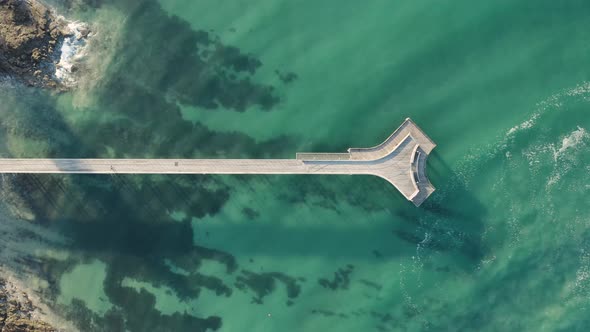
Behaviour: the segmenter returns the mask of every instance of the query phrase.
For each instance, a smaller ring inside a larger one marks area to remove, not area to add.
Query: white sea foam
[[[522,154],[528,162],[530,172],[534,174],[538,172],[543,166],[547,157],[552,158],[554,163],[554,169],[547,182],[547,189],[561,180],[562,176],[570,170],[571,166],[571,159],[575,159],[578,151],[590,141],[590,134],[586,129],[579,126],[560,140],[561,142],[537,144],[532,145],[522,151]],[[545,100],[537,104],[537,107],[532,115],[525,121],[509,129],[503,139],[498,142],[496,146],[492,151],[491,156],[501,153],[505,155],[507,160],[511,159],[514,153],[510,149],[512,140],[520,133],[532,128],[549,112],[564,111],[563,103],[574,98],[579,98],[590,101],[590,82],[582,82],[573,88],[554,94]]]
[[[96,96],[93,92],[95,88],[101,84],[108,73],[108,69],[116,58],[116,54],[121,51],[122,44],[122,33],[124,29],[126,18],[119,10],[106,6],[97,10],[90,25],[91,35],[87,38],[86,43],[82,52],[84,55],[76,64],[79,69],[74,75],[76,80],[76,90],[74,94],[73,105],[78,108],[84,108],[94,103]]]
[[[569,90],[565,93],[568,96],[575,96],[586,95],[590,94],[590,82],[582,82],[584,83],[580,84],[574,88]]]
[[[61,53],[60,59],[56,66],[55,77],[63,84],[67,86],[74,86],[77,82],[76,75],[74,75],[74,69],[77,62],[86,56],[87,38],[90,36],[87,24],[80,22],[70,22],[67,26],[71,35],[64,38],[63,42],[60,49]]]
[[[563,97],[577,97],[581,96],[585,99],[590,98],[590,82],[584,82],[579,84],[575,87],[555,94],[551,96],[537,105],[537,109],[529,119],[509,129],[505,137],[509,137],[518,132],[534,127],[537,121],[546,111],[560,109],[562,106]]]
[[[554,160],[556,160],[562,156],[569,150],[575,148],[580,145],[585,144],[585,140],[590,137],[587,131],[578,125],[577,129],[562,139],[562,143],[560,148],[554,151]]]
[[[507,134],[508,136],[513,134],[518,131],[531,128],[535,123],[540,114],[539,113],[535,113],[531,118],[525,121],[519,125],[513,127],[509,130]]]
[[[574,286],[576,292],[581,292],[582,294],[586,293],[590,286],[590,251],[586,250],[585,248],[580,249],[579,266],[578,271],[577,269]]]
[[[547,188],[549,188],[560,181],[563,175],[570,171],[571,167],[571,160],[577,158],[577,154],[580,149],[586,146],[587,143],[590,138],[590,133],[579,125],[576,130],[573,131],[564,137],[561,142],[561,146],[558,148],[553,144],[550,146],[552,153],[553,160],[555,164],[554,170],[547,183]]]
[[[532,128],[536,123],[540,116],[541,116],[549,109],[553,109],[560,108],[561,104],[560,100],[563,94],[564,93],[558,93],[541,102],[537,104],[537,109],[529,119],[525,121],[520,124],[510,128],[506,134],[506,137],[510,137],[516,133],[525,130]]]

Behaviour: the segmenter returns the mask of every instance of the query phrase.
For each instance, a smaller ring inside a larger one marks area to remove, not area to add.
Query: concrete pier
[[[0,173],[42,173],[119,174],[336,174],[353,175],[358,174],[379,176],[393,185],[409,200],[418,206],[435,190],[426,176],[426,163],[428,155],[436,145],[409,117],[395,132],[382,143],[372,148],[350,148],[347,153],[297,153],[296,159],[0,159]]]

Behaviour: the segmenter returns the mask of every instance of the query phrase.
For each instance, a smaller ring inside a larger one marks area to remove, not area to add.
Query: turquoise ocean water
[[[587,1],[388,1],[184,0],[49,1],[68,16],[92,23],[96,33],[78,90],[60,95],[7,84],[0,87],[0,152],[3,157],[79,157],[292,158],[297,151],[343,152],[348,147],[373,146],[384,139],[409,116],[439,144],[429,159],[428,175],[438,190],[418,209],[382,179],[362,176],[92,176],[23,175],[2,177],[4,245],[0,256],[3,270],[21,276],[54,311],[84,331],[587,331],[590,327],[590,5]]]

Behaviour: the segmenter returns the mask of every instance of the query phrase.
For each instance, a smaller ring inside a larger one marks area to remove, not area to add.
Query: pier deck
[[[435,190],[426,177],[426,158],[435,145],[409,118],[385,141],[376,147],[364,149],[350,148],[347,153],[298,153],[295,159],[0,159],[0,173],[63,173],[86,174],[253,174],[331,174],[350,175],[359,174],[380,176],[392,184],[409,200],[418,206]]]

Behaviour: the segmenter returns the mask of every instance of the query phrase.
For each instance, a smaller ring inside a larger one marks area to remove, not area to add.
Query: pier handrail
[[[419,144],[416,144],[411,153],[411,157],[410,162],[411,165],[410,170],[410,176],[413,187],[415,190],[410,196],[412,200],[420,191],[419,189],[418,182],[419,182],[417,169],[417,160],[420,159],[416,157],[420,153],[418,150],[420,146]]]
[[[359,153],[353,156],[351,152],[347,153],[306,153],[298,154],[296,159],[96,159],[78,158],[70,159],[0,158],[0,174],[20,174],[29,173],[52,174],[223,174],[292,174],[373,175],[383,178],[393,185],[408,199],[418,206],[435,190],[426,177],[424,166],[427,156],[434,146],[433,142],[428,139],[415,124],[406,119],[402,131],[398,129],[387,141],[387,145],[358,151],[374,151],[380,149],[377,153]]]

